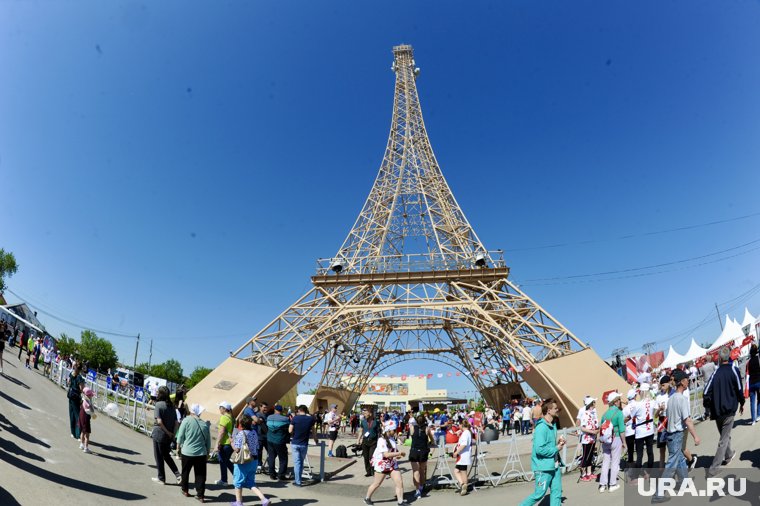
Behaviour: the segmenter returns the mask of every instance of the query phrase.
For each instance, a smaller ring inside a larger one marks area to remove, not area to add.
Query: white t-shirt
[[[581,427],[592,430],[599,430],[599,423],[595,407],[590,409],[583,411],[583,417],[581,420]],[[581,438],[581,443],[586,444],[593,443],[596,439],[595,435],[590,434],[583,432]]]
[[[459,437],[458,444],[458,448],[460,448],[455,464],[458,465],[471,465],[471,453],[472,433],[468,429],[463,429]]]
[[[654,420],[655,406],[655,402],[648,396],[637,402],[635,410],[631,412],[636,421],[635,434],[636,439],[642,438],[654,434],[656,427]]]
[[[388,445],[384,437],[378,437],[377,445],[372,457],[373,468],[378,472],[382,472],[386,470],[381,465],[381,461],[383,458],[383,453],[388,452],[393,452],[397,451],[397,444],[395,438],[389,438],[390,448]],[[393,469],[398,469],[397,458],[393,458]]]
[[[532,410],[529,406],[525,406],[522,410],[522,420],[525,421],[531,421],[531,418]]]
[[[335,426],[334,424],[338,418],[338,417],[337,413],[330,411],[325,415],[324,419],[324,423],[327,423],[329,428],[328,430],[331,432],[333,431],[337,431],[337,423]]]
[[[623,413],[624,419],[629,419],[625,423],[626,430],[624,435],[627,437],[632,436],[636,433],[633,428],[633,421],[632,419],[634,410],[636,409],[636,401],[631,399],[623,409]]]
[[[659,417],[660,421],[666,416],[667,403],[670,396],[668,392],[664,393],[658,391],[657,395],[655,399],[655,408],[657,413],[659,413],[661,408],[663,409],[662,413]]]
[[[583,419],[584,414],[586,410],[585,406],[582,406],[579,410],[577,415],[576,420],[580,425],[582,425]]]
[[[519,422],[521,419],[521,410],[517,409],[516,409],[513,416],[513,421]]]
[[[698,372],[697,368],[695,366],[691,366],[689,369],[689,378],[692,380],[696,379]]]

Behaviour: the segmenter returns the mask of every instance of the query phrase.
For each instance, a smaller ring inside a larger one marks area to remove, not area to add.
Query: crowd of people
[[[266,506],[270,502],[256,483],[256,473],[267,473],[272,480],[291,481],[294,487],[303,486],[303,474],[310,440],[318,446],[320,432],[327,439],[328,457],[338,456],[335,446],[340,434],[354,441],[354,453],[361,452],[366,477],[371,479],[364,498],[365,504],[372,504],[373,493],[390,477],[398,504],[407,504],[399,463],[408,456],[415,500],[426,494],[427,464],[434,447],[449,444],[458,494],[469,493],[468,470],[474,460],[476,442],[489,430],[503,434],[532,435],[531,467],[535,477],[535,490],[520,506],[531,506],[550,493],[550,505],[561,505],[563,463],[561,456],[568,442],[559,435],[559,404],[551,399],[522,399],[509,402],[498,411],[488,405],[480,414],[468,408],[401,411],[364,406],[360,412],[339,413],[337,404],[311,415],[303,404],[294,410],[249,398],[235,418],[230,403],[218,402],[219,421],[213,438],[210,423],[200,418],[206,408],[197,404],[186,406],[184,399],[185,391],[181,387],[173,398],[163,385],[155,390],[152,441],[157,474],[152,481],[167,484],[167,465],[183,495],[190,497],[190,472],[194,475],[195,498],[204,503],[210,458],[219,465],[219,478],[214,485],[234,488],[234,506],[242,506],[244,490],[251,490]],[[618,476],[622,466],[624,482],[647,478],[657,468],[682,480],[697,466],[697,455],[693,450],[702,443],[694,428],[692,389],[701,387],[705,414],[715,422],[719,440],[706,475],[718,476],[737,454],[730,441],[736,413],[744,413],[745,397],[749,400],[752,426],[760,415],[760,358],[757,345],[752,343],[747,361],[736,361],[727,347],[721,348],[713,361],[640,375],[627,392],[611,391],[602,401],[586,395],[576,418],[580,481],[596,483],[600,493],[613,493],[619,490]],[[25,353],[28,368],[59,361],[72,366],[67,392],[71,435],[84,453],[90,453],[91,420],[96,416],[93,404],[94,391],[86,386],[82,365],[69,357],[58,356],[39,339],[29,339],[19,336],[19,361]],[[13,330],[0,321],[0,372],[3,350]],[[654,496],[654,503],[668,500],[667,496]],[[42,374],[49,374],[49,366],[44,365]],[[599,453],[602,468],[596,469]],[[603,415],[597,405],[606,405]],[[292,457],[292,473],[287,472]],[[179,468],[173,457],[180,459]]]

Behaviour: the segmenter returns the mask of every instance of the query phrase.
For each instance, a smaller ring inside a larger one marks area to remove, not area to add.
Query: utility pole
[[[149,361],[149,367],[151,366],[152,360],[152,347],[153,339],[151,338],[150,344]]]
[[[721,316],[718,307],[717,303],[715,303],[715,307],[721,330],[722,332],[723,330],[723,326]]]
[[[656,342],[648,342],[644,344],[643,343],[642,347],[646,355],[650,355],[651,354],[651,350],[656,344]]]
[[[139,345],[140,338],[140,334],[138,332],[137,338],[135,352],[133,370],[137,369],[136,368],[137,360]]]

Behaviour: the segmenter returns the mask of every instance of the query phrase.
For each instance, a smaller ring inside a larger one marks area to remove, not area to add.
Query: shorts
[[[258,465],[258,460],[251,460],[253,461],[243,464],[234,464],[233,479],[233,484],[235,489],[251,488],[255,487],[255,476]]]
[[[468,465],[461,465],[457,464],[456,466],[455,464],[455,469],[461,471],[466,471],[468,467]]]
[[[667,446],[667,432],[663,430],[663,431],[657,433],[657,442],[656,444],[657,448],[666,448]]]
[[[423,463],[428,461],[429,451],[428,449],[411,448],[409,452],[409,462],[418,462]]]
[[[332,442],[333,441],[337,440],[338,435],[338,431],[336,430],[332,430],[330,431],[329,432],[329,438]]]

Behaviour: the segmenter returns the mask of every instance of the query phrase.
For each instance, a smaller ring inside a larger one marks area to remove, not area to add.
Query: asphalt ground
[[[84,454],[69,434],[67,401],[64,391],[34,370],[26,370],[13,354],[5,353],[5,374],[0,379],[0,505],[105,505],[126,503],[178,505],[199,504],[194,500],[183,497],[177,485],[157,485],[150,480],[156,474],[151,442],[149,438],[101,414],[92,422],[92,454]],[[274,482],[264,475],[257,475],[257,483],[273,504],[303,505],[315,503],[327,503],[335,505],[361,504],[369,482],[360,459],[326,459],[326,471],[331,477],[327,481],[297,488],[286,482]],[[499,485],[479,487],[464,497],[457,496],[451,488],[435,489],[416,502],[438,506],[451,504],[464,505],[487,504],[516,505],[533,491],[533,482],[516,482]],[[733,433],[732,444],[737,453],[731,468],[760,467],[760,424],[750,426],[748,412],[738,418]],[[595,483],[579,483],[577,471],[563,476],[564,504],[597,505],[623,504],[622,489],[614,493],[599,494]],[[709,467],[719,436],[712,421],[697,424],[697,430],[704,443],[696,449],[699,467]],[[234,500],[234,490],[207,484],[207,503],[226,504]],[[489,445],[489,471],[498,473],[502,468],[508,445]],[[372,498],[376,504],[393,506],[395,500],[392,483],[384,483]],[[401,462],[405,491],[412,490],[411,475],[408,463]],[[207,483],[211,483],[220,477],[218,464],[209,463]],[[258,504],[259,500],[249,490],[243,494],[245,504]],[[319,448],[310,448],[311,464],[318,465]],[[527,437],[520,445],[521,451],[527,451],[529,442]],[[347,445],[353,441],[349,436],[338,440]],[[539,504],[549,506],[548,496]]]

